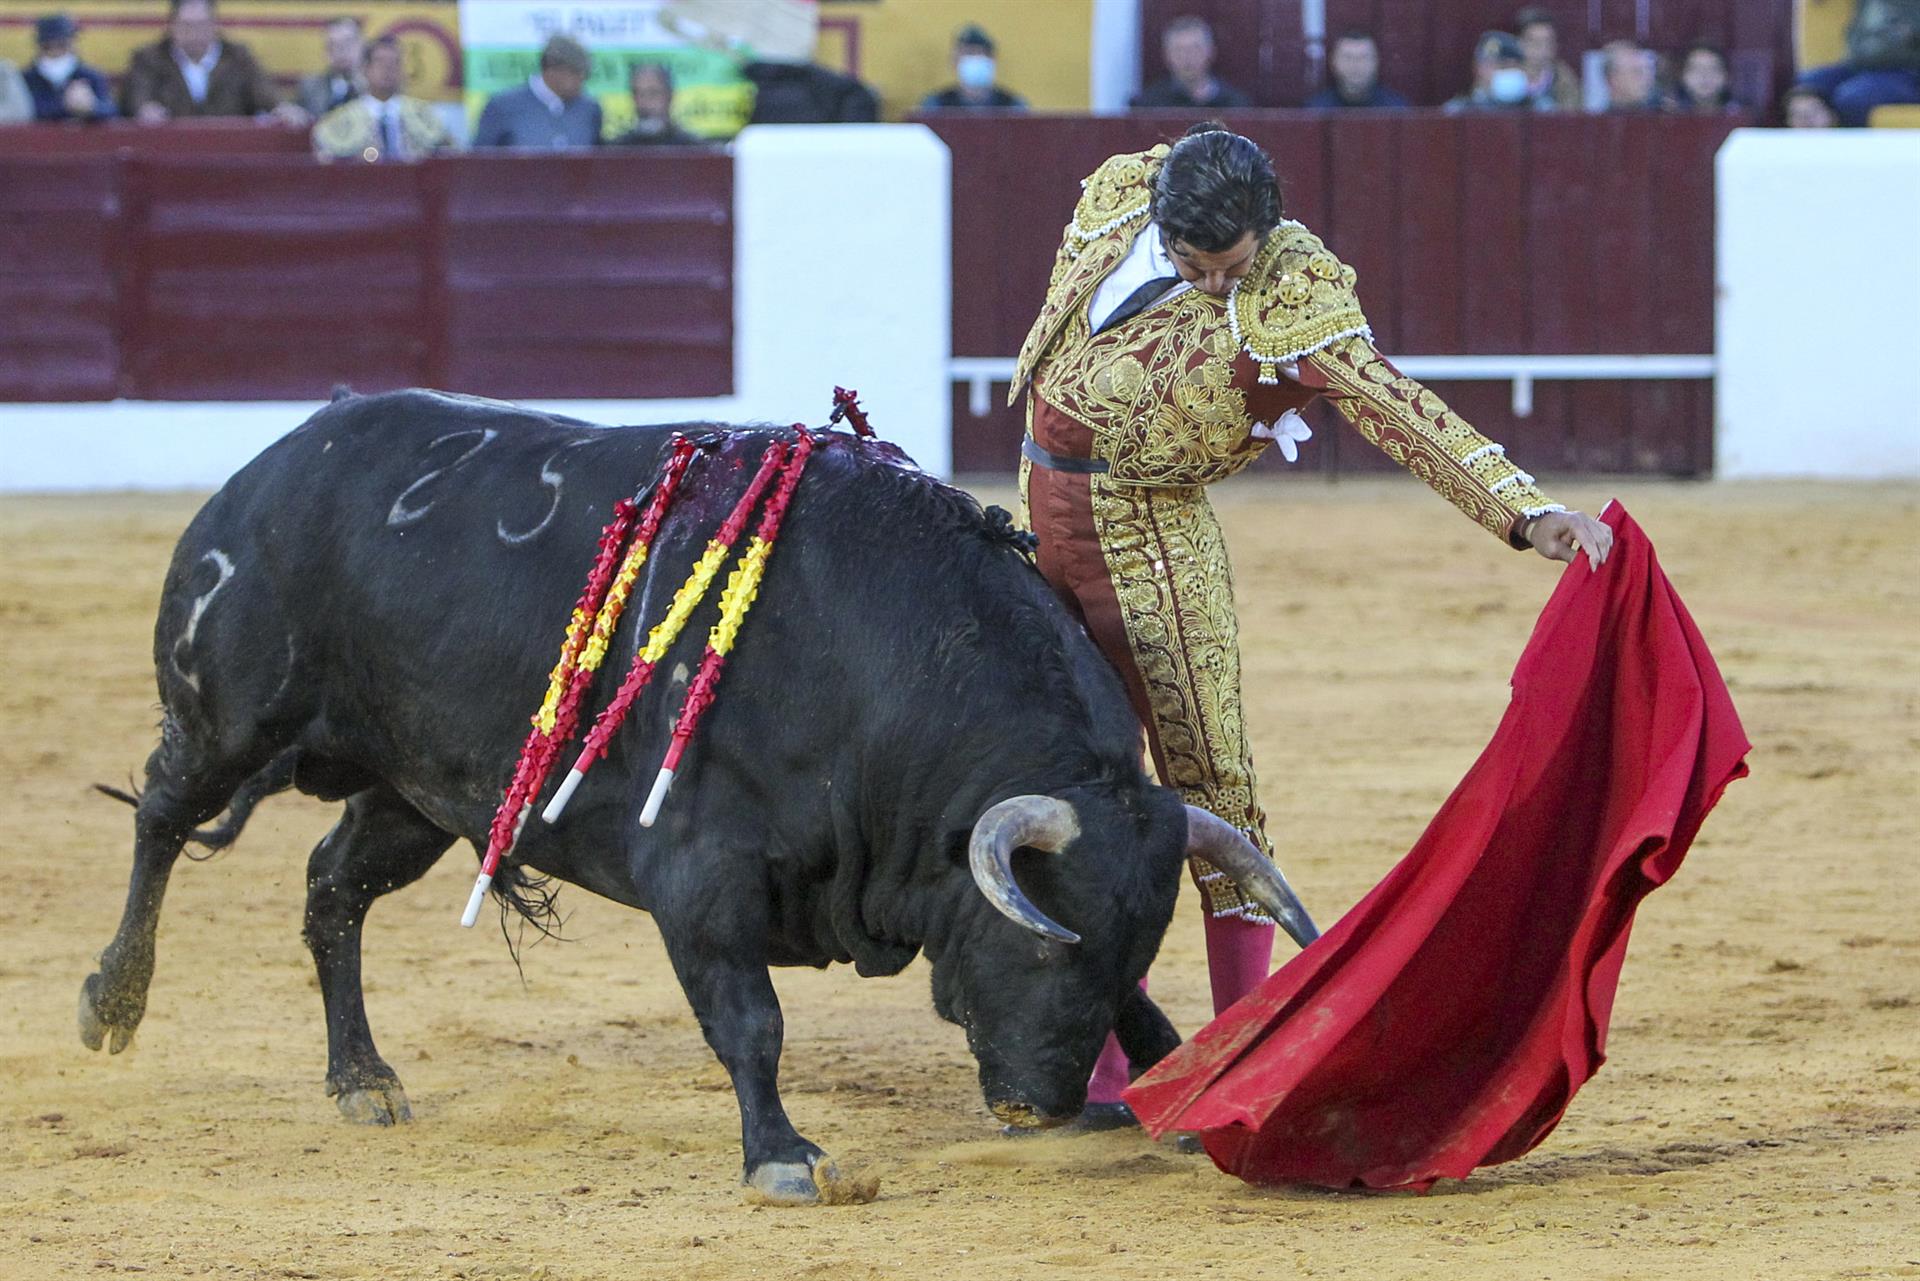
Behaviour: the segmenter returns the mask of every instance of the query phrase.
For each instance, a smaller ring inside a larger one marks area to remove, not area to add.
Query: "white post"
[[[1125,111],[1131,98],[1141,87],[1140,47],[1141,37],[1141,0],[1093,0],[1090,47],[1090,108],[1094,114],[1115,114]]]

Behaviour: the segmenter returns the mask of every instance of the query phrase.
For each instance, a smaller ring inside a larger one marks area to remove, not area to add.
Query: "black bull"
[[[862,975],[894,974],[925,951],[938,1013],[965,1028],[988,1104],[1004,1121],[1045,1126],[1078,1113],[1102,1038],[1114,1028],[1140,1068],[1169,1052],[1178,1036],[1138,989],[1170,918],[1190,841],[1279,910],[1298,906],[1246,843],[1143,775],[1139,729],[1116,675],[997,523],[965,496],[887,458],[885,447],[834,434],[814,454],[720,691],[655,827],[636,819],[715,609],[698,612],[557,826],[530,819],[497,889],[521,901],[537,872],[653,914],[680,983],[739,1099],[747,1181],[770,1199],[802,1202],[833,1191],[830,1163],[789,1124],[776,1087],[783,1020],[767,967],[852,962]],[[260,796],[289,786],[346,803],[344,816],[310,856],[304,934],[317,966],[329,1031],[328,1091],[352,1120],[408,1120],[405,1093],[370,1037],[359,978],[361,925],[374,899],[417,879],[459,838],[481,848],[604,521],[655,470],[671,428],[604,429],[471,398],[407,392],[337,401],[255,459],[204,506],[177,545],[158,612],[154,654],[164,717],[137,804],[134,864],[124,919],[81,994],[82,1039],[122,1050],[145,1011],[159,908],[171,867],[188,839],[225,843]],[[600,703],[735,496],[767,437],[745,433],[695,465],[640,581],[596,691]],[[194,829],[230,808],[224,833]]]

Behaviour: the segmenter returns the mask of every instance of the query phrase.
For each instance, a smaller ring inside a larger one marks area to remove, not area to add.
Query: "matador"
[[[1506,544],[1567,561],[1583,550],[1596,567],[1612,543],[1605,525],[1551,501],[1513,460],[1377,351],[1357,298],[1355,275],[1304,225],[1284,218],[1271,162],[1256,144],[1211,123],[1172,144],[1110,158],[1089,177],[1056,254],[1045,302],[1018,356],[1011,399],[1028,394],[1020,488],[1025,518],[1039,539],[1037,566],[1080,618],[1125,682],[1160,780],[1240,829],[1271,857],[1243,720],[1237,626],[1228,553],[1205,486],[1241,471],[1278,439],[1288,458],[1310,433],[1297,411],[1324,395],[1363,436]],[[1274,924],[1221,873],[1197,861],[1190,867],[1204,898],[1211,991],[1217,1014],[1267,977]],[[1129,1067],[1111,1037],[1092,1080],[1083,1124],[1095,1128],[1132,1120],[1119,1098]]]

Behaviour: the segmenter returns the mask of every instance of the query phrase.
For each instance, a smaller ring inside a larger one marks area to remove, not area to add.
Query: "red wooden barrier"
[[[66,157],[128,153],[143,155],[311,155],[308,130],[252,121],[223,119],[172,122],[159,127],[122,120],[86,123],[0,125],[0,157],[29,156]]]
[[[1735,121],[1664,117],[1445,117],[1430,113],[1323,115],[1295,112],[1230,114],[1227,122],[1270,150],[1281,180],[1287,213],[1312,227],[1358,272],[1360,297],[1384,351],[1422,356],[1698,354],[1712,352],[1713,155]],[[1118,118],[928,119],[954,153],[954,353],[965,358],[1014,355],[1040,303],[1051,258],[1083,177],[1107,156],[1177,136],[1191,120],[1188,114]],[[1532,417],[1515,418],[1506,382],[1435,382],[1436,389],[1477,426],[1541,467],[1698,474],[1711,468],[1711,391],[1704,383],[1676,381],[1540,383]],[[964,387],[955,390],[954,466],[961,471],[1011,468],[1023,424],[1016,414],[997,407],[986,417],[971,416]],[[1321,417],[1301,466],[1367,471],[1388,464],[1332,417]]]
[[[732,392],[732,166],[729,158],[705,151],[676,154],[617,153],[588,157],[458,155],[409,166],[321,165],[305,157],[131,154],[62,160],[0,157],[0,401],[137,399],[319,399],[341,382],[366,391],[425,384],[511,398],[712,396]]]

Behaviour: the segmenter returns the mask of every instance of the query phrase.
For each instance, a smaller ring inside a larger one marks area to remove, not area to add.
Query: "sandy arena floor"
[[[1562,488],[1590,510],[1616,492],[1651,534],[1722,664],[1757,750],[1678,877],[1640,911],[1605,1067],[1541,1150],[1425,1197],[1253,1189],[1134,1134],[1002,1142],[983,1110],[961,1033],[932,1015],[922,966],[885,981],[841,971],[780,973],[789,1033],[782,1079],[797,1125],[832,1152],[882,1175],[882,1198],[868,1207],[776,1212],[742,1203],[734,1099],[685,1006],[647,919],[569,889],[573,943],[531,948],[522,984],[496,931],[457,929],[473,866],[462,851],[374,910],[366,940],[368,1007],[381,1048],[408,1085],[418,1122],[392,1131],[348,1126],[323,1094],[324,1032],[316,982],[299,934],[305,853],[332,823],[332,808],[291,796],[266,804],[235,850],[175,872],[147,1019],[122,1057],[86,1053],[74,1031],[77,988],[115,928],[130,864],[131,816],[87,785],[125,779],[152,746],[151,622],[163,567],[195,496],[0,499],[0,769],[8,815],[0,921],[0,1276],[312,1278],[1140,1277],[1773,1278],[1920,1276],[1920,820],[1919,488],[1583,483]],[[1405,851],[1493,731],[1510,668],[1554,582],[1554,566],[1505,551],[1412,483],[1242,483],[1218,491],[1238,564],[1257,761],[1289,875],[1328,924]],[[1205,1014],[1198,910],[1189,890],[1155,971],[1155,995],[1189,1032]]]

